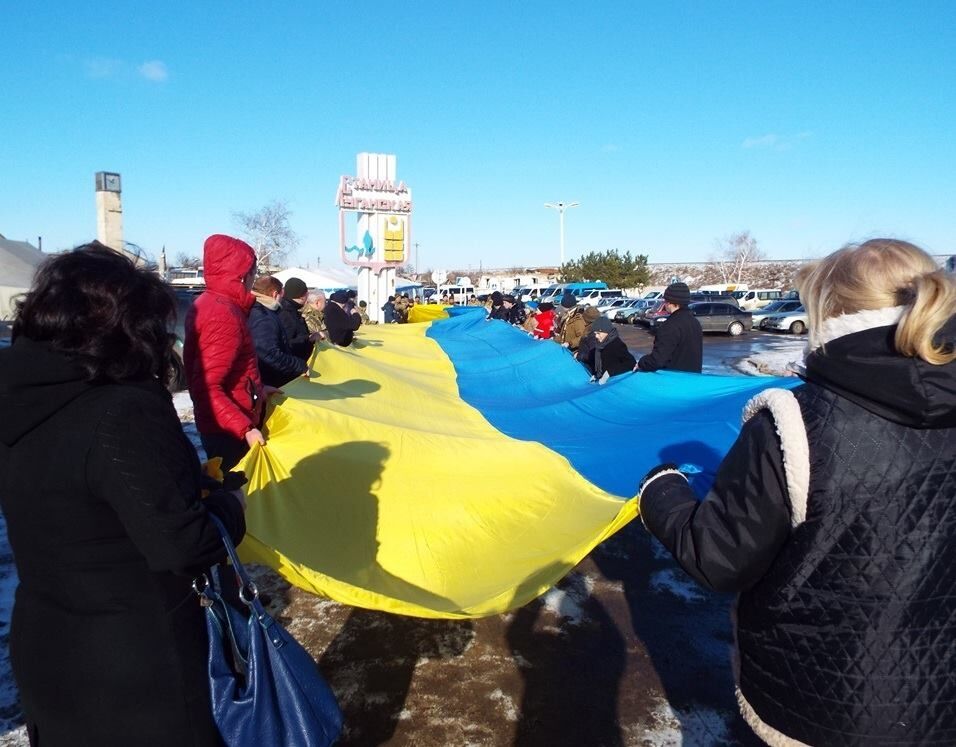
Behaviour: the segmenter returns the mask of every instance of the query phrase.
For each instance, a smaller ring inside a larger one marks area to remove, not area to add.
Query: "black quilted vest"
[[[956,541],[956,429],[915,429],[891,422],[817,385],[809,383],[795,391],[806,426],[810,450],[810,486],[806,521],[796,528],[767,575],[757,585],[739,597],[738,612],[739,683],[742,694],[763,722],[789,737],[811,745],[956,745]]]

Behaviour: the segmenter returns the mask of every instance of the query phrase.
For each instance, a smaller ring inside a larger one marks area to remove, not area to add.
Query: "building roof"
[[[41,251],[29,243],[5,239],[0,234],[0,286],[29,288],[32,282],[36,267],[47,257]]]

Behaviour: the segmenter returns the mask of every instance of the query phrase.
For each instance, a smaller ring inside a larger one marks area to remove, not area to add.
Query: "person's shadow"
[[[458,609],[454,602],[397,576],[379,563],[377,487],[390,452],[383,444],[359,440],[328,447],[299,461],[286,480],[277,481],[284,511],[303,518],[309,530],[287,533],[281,548],[285,556],[331,579],[429,609],[450,611]],[[399,719],[419,660],[460,656],[475,635],[470,621],[425,620],[355,608],[323,654],[318,664],[336,695],[345,720],[341,744],[381,744],[392,737]]]
[[[602,604],[590,593],[581,574],[571,572],[550,591],[516,610],[507,631],[509,648],[524,681],[524,692],[514,745],[575,745],[614,746],[623,744],[618,715],[618,690],[626,661],[626,642]],[[559,617],[560,623],[557,629],[550,618]],[[546,569],[542,575],[548,577],[553,569]],[[533,577],[521,585],[535,584]]]
[[[740,716],[735,696],[732,662],[733,633],[731,617],[735,599],[732,595],[713,592],[700,586],[680,568],[664,547],[638,522],[633,522],[596,549],[591,556],[607,579],[621,581],[635,634],[644,645],[665,697],[681,727],[682,743],[688,747],[701,747],[717,744],[756,746],[763,744],[753,733]],[[702,442],[688,441],[663,448],[658,454],[662,462],[673,462],[684,468],[696,468],[687,475],[699,496],[703,495],[699,486],[710,487],[723,456]],[[723,733],[718,725],[721,720],[728,726]]]
[[[295,399],[306,401],[329,401],[338,399],[359,398],[376,392],[381,389],[381,385],[374,381],[362,379],[352,379],[336,384],[322,384],[313,380],[308,382],[307,386],[296,387]]]

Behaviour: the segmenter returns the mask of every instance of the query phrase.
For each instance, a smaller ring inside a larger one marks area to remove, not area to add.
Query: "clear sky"
[[[399,175],[413,189],[421,268],[555,264],[558,258],[558,217],[544,202],[580,201],[566,216],[566,256],[615,247],[649,254],[651,261],[707,259],[722,236],[749,229],[770,257],[816,257],[846,242],[883,234],[908,238],[939,254],[956,252],[956,2],[534,2],[188,2],[0,2],[0,234],[59,250],[95,237],[94,171],[119,171],[123,177],[125,238],[153,252],[198,254],[208,233],[235,232],[234,211],[252,211],[275,199],[288,202],[300,240],[299,264],[337,264],[337,211],[333,204],[338,176],[354,173],[356,152],[396,153]]]

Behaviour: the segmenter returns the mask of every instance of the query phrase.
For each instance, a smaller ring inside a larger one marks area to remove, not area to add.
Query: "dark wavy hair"
[[[175,299],[169,287],[153,273],[136,267],[131,260],[98,242],[93,242],[49,259],[40,267],[30,291],[17,303],[12,335],[14,341],[21,335],[34,341],[49,343],[53,349],[73,359],[86,371],[88,381],[100,383],[140,380],[157,377],[165,386],[178,368],[173,346],[176,337],[170,333],[176,317]]]

